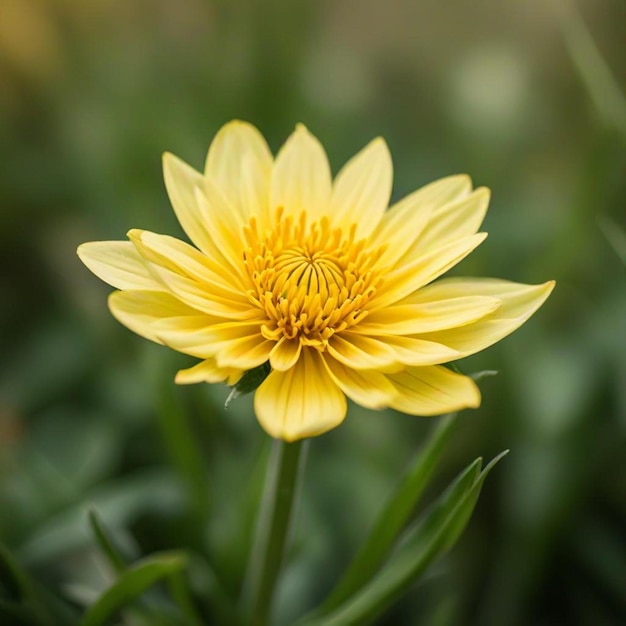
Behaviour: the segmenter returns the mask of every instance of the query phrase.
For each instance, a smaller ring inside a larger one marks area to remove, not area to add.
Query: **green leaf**
[[[574,3],[561,2],[553,4],[557,21],[572,61],[598,112],[605,123],[619,131],[622,135],[626,137],[626,101],[619,81],[615,76],[602,54],[580,12]]]
[[[232,389],[225,403],[225,407],[227,408],[232,400],[256,390],[269,374],[271,370],[271,367],[269,361],[251,370],[246,371],[238,382],[232,386]]]
[[[187,626],[203,626],[203,621],[198,612],[189,587],[187,578],[184,572],[176,572],[169,576],[169,587],[171,595],[185,617],[185,622]]]
[[[202,626],[203,621],[197,610],[188,582],[187,572],[178,571],[168,576],[168,584],[171,595],[185,617],[185,623],[189,626]],[[220,623],[236,624],[237,620],[236,611],[229,601],[217,578],[207,564],[203,564],[204,570],[205,587],[202,592],[210,598],[213,608],[220,616]],[[92,508],[89,512],[89,521],[97,541],[109,561],[118,575],[122,574],[128,567],[126,562],[112,543],[109,533],[97,514]],[[200,560],[199,558],[190,561],[189,565],[198,567]]]
[[[417,551],[422,549],[445,524],[461,500],[471,489],[481,475],[482,463],[483,458],[479,457],[463,470],[446,489],[440,497],[419,520],[412,524],[400,541],[397,549],[396,554],[406,551]],[[451,548],[452,542],[447,546]]]
[[[90,526],[101,549],[104,554],[117,574],[122,573],[126,568],[126,564],[123,558],[112,543],[108,532],[102,523],[94,509],[90,509],[88,514]]]
[[[188,488],[189,499],[193,512],[199,517],[199,525],[206,527],[209,518],[211,502],[207,468],[202,453],[201,443],[194,432],[189,412],[184,402],[182,392],[173,384],[163,384],[164,372],[154,382],[159,427],[161,432],[161,438],[179,474],[185,481]]]
[[[457,422],[457,414],[452,414],[442,418],[426,444],[415,456],[409,465],[403,478],[390,499],[379,515],[370,532],[346,572],[322,605],[325,611],[337,606],[372,578],[390,551],[399,533],[403,530],[424,490],[449,439]]]
[[[240,611],[231,595],[204,556],[191,553],[189,564],[184,581],[185,589],[180,589],[182,574],[169,577],[172,596],[187,617],[190,626],[195,624],[194,618],[189,618],[189,612],[185,606],[196,599],[214,618],[216,623],[222,626],[239,626],[242,622]],[[195,614],[195,602],[192,609]],[[200,618],[200,624],[204,624]]]
[[[347,626],[370,623],[413,585],[430,565],[454,545],[465,527],[473,511],[486,476],[506,452],[497,457],[480,473],[481,459],[474,461],[451,485],[422,520],[409,532],[397,551],[374,578],[340,606],[330,612],[315,613],[299,622],[297,626]]]
[[[175,478],[169,470],[154,468],[147,468],[95,487],[84,494],[82,499],[63,508],[42,521],[20,547],[20,560],[34,570],[57,560],[61,560],[71,551],[81,549],[92,544],[91,534],[85,521],[85,501],[92,503],[102,517],[119,527],[132,523],[137,517],[162,506],[174,513],[182,511],[184,506],[180,481]]]
[[[9,597],[19,602],[24,599],[28,592],[28,588],[27,577],[18,567],[6,548],[0,543],[0,583],[5,589]]]
[[[139,562],[125,571],[116,582],[103,593],[100,597],[89,609],[81,622],[81,626],[99,626],[105,623],[111,616],[134,600],[155,583],[162,579],[182,570],[187,564],[187,555],[180,552],[167,552],[149,557]]]
[[[72,608],[35,580],[17,564],[5,546],[0,543],[0,590],[4,589],[8,598],[0,598],[0,624],[26,624],[30,626],[44,626],[73,623],[74,619],[74,612]]]

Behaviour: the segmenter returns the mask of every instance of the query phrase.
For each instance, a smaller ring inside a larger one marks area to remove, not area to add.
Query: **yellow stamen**
[[[277,209],[273,229],[261,234],[254,216],[244,231],[245,241],[244,262],[251,284],[248,295],[252,303],[263,310],[269,322],[262,326],[262,333],[267,339],[274,340],[298,338],[303,344],[323,350],[332,335],[355,325],[367,316],[367,304],[382,283],[382,278],[375,266],[384,249],[367,250],[366,240],[355,240],[356,224],[347,232],[339,228],[332,228],[327,216],[309,224],[306,212],[302,212],[297,220],[290,216],[284,216],[282,207]]]

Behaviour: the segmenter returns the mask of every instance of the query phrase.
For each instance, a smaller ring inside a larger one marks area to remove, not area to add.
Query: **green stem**
[[[260,507],[257,530],[248,568],[244,593],[244,599],[248,615],[248,625],[253,626],[267,626],[275,588],[283,558],[283,554],[289,528],[293,500],[297,488],[302,442],[288,443],[281,440],[274,440],[268,468],[262,501]]]

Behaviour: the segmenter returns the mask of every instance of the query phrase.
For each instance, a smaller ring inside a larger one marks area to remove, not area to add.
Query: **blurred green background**
[[[160,171],[161,152],[169,150],[200,168],[211,137],[224,122],[237,117],[256,123],[275,151],[299,120],[305,123],[327,148],[334,170],[374,136],[385,136],[395,161],[394,199],[438,177],[464,171],[494,192],[485,227],[491,237],[457,270],[460,274],[497,276],[530,283],[556,278],[558,287],[544,307],[519,332],[488,351],[462,363],[463,370],[497,369],[501,374],[482,383],[483,407],[465,413],[435,482],[439,489],[474,457],[512,450],[487,482],[473,520],[457,548],[380,624],[475,625],[616,625],[626,623],[626,309],[624,184],[626,116],[621,78],[626,75],[625,4],[620,0],[498,2],[337,0],[330,2],[167,0],[0,0],[0,538],[45,587],[80,607],[111,581],[88,527],[86,510],[94,506],[128,556],[181,547],[205,556],[234,596],[239,590],[269,441],[254,419],[249,396],[224,409],[226,386],[175,387],[174,372],[194,362],[133,335],[112,319],[105,305],[109,290],[80,264],[74,250],[84,240],[121,239],[131,227],[181,235],[167,200]],[[403,469],[436,421],[351,407],[345,425],[311,443],[295,539],[278,600],[277,623],[285,624],[324,596],[350,558]]]

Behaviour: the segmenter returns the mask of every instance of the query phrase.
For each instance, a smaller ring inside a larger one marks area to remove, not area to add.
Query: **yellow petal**
[[[211,216],[210,226],[212,238],[219,250],[220,260],[224,259],[228,264],[232,275],[240,276],[244,274],[242,261],[243,239],[243,229],[245,222],[241,220],[232,206],[210,179],[205,179],[202,189],[196,189],[196,199],[198,204],[202,209],[203,214]]]
[[[468,196],[472,190],[472,183],[470,177],[465,174],[458,174],[445,177],[434,181],[422,187],[390,209],[391,212],[398,206],[404,203],[409,197],[419,201],[420,206],[430,207],[434,209],[462,199]]]
[[[243,294],[238,297],[230,294],[221,295],[215,290],[209,290],[206,284],[166,269],[157,265],[152,265],[151,269],[158,277],[160,282],[180,300],[202,312],[215,316],[242,320],[258,318],[260,311],[243,298]]]
[[[212,141],[206,160],[205,175],[212,180],[232,206],[247,222],[251,215],[265,215],[269,198],[269,187],[273,158],[264,138],[254,126],[246,122],[235,120],[223,126]]]
[[[546,292],[545,298],[555,286],[555,281],[550,281],[537,285],[532,285],[494,278],[475,277],[452,277],[441,279],[415,292],[402,301],[402,304],[422,304],[468,296],[475,296],[499,299],[501,303],[496,317],[515,318],[525,315],[529,304],[533,304],[535,296]]]
[[[460,354],[446,345],[432,341],[425,340],[420,337],[394,336],[374,336],[369,337],[370,341],[375,341],[393,351],[394,357],[394,363],[412,366],[419,366],[434,365],[448,362],[460,358]]]
[[[327,349],[330,356],[352,369],[363,370],[380,369],[396,363],[396,352],[384,342],[367,336],[349,332],[343,332],[330,337]]]
[[[207,254],[212,254],[216,253],[216,247],[210,233],[210,227],[211,221],[210,216],[204,214],[196,199],[196,189],[202,189],[204,182],[204,177],[189,165],[174,155],[164,152],[163,159],[163,168],[165,185],[173,208],[180,224],[192,242],[200,249]]]
[[[169,293],[156,291],[118,291],[111,294],[108,301],[110,310],[114,317],[121,323],[134,332],[157,343],[162,343],[154,331],[154,325],[165,318],[189,316],[197,316],[199,312],[185,304]]]
[[[420,338],[442,343],[458,351],[462,357],[473,354],[497,342],[518,328],[540,307],[550,294],[555,284],[554,280],[538,285],[528,285],[495,279],[485,279],[455,278],[440,281],[415,294],[410,299],[448,297],[455,293],[475,293],[499,298],[502,303],[498,309],[486,317],[474,323],[462,327],[419,335]]]
[[[420,333],[437,331],[466,325],[490,314],[500,306],[500,300],[496,298],[487,296],[460,296],[437,300],[427,300],[413,304],[394,305],[377,310],[369,314],[367,318],[352,330],[360,334],[377,335],[408,335]]]
[[[429,219],[432,205],[428,204],[424,205],[420,200],[418,191],[401,201],[384,214],[378,226],[370,238],[370,249],[376,250],[382,247],[383,251],[379,258],[378,267],[393,267],[410,247],[421,232]]]
[[[268,361],[270,353],[276,342],[265,339],[260,333],[255,335],[251,335],[230,341],[218,344],[218,351],[216,354],[216,359],[219,366],[224,367],[239,368],[245,370],[249,370],[259,366]]]
[[[259,339],[259,322],[222,321],[208,316],[190,316],[186,318],[172,318],[163,320],[153,326],[154,332],[164,344],[178,351],[200,358],[211,358],[221,352],[223,353],[242,340],[247,342],[260,344],[264,342],[264,338]],[[268,359],[266,355],[262,362]],[[251,369],[243,366],[242,369]]]
[[[442,366],[408,368],[396,374],[388,374],[387,377],[394,386],[397,393],[391,403],[391,407],[399,411],[413,415],[430,416],[456,411],[467,408],[477,408],[480,404],[481,399],[479,389],[471,378],[455,373]]]
[[[224,296],[228,295],[240,299],[247,286],[238,275],[228,273],[211,259],[192,246],[174,237],[137,229],[133,229],[127,234],[144,259],[174,272],[191,278],[203,284],[220,295]]]
[[[383,216],[376,230],[372,236],[372,247],[376,248],[386,244],[386,248],[380,260],[381,265],[392,265],[406,252],[421,235],[432,214],[437,211],[443,206],[461,199],[467,197],[471,191],[471,179],[466,175],[456,175],[444,178],[424,186],[403,199],[390,208]]]
[[[320,142],[302,125],[298,125],[296,129],[287,140],[277,155],[272,174],[270,193],[270,211],[280,207],[284,207],[284,216],[290,215],[297,218],[303,210],[315,218],[328,213],[328,206],[331,190],[331,174],[327,156]]]
[[[434,208],[429,217],[427,223],[399,261],[398,264],[406,264],[423,255],[425,251],[440,247],[446,244],[474,234],[478,231],[484,219],[488,207],[490,196],[490,190],[483,187],[475,190],[471,195]]]
[[[299,338],[291,339],[287,339],[283,337],[275,345],[270,354],[270,364],[273,369],[281,371],[285,371],[291,368],[296,362],[300,356],[302,345]]]
[[[118,289],[149,290],[162,290],[162,286],[157,282],[150,272],[144,261],[131,242],[121,241],[99,241],[82,244],[78,247],[77,253],[82,262],[96,275],[105,282]]]
[[[190,368],[179,370],[176,375],[175,380],[176,384],[192,384],[204,382],[209,383],[215,383],[227,381],[230,386],[234,384],[243,376],[243,371],[229,368],[219,368],[214,359],[207,359]]]
[[[346,163],[337,176],[333,186],[330,202],[330,215],[348,230],[352,224],[356,224],[356,239],[366,237],[376,228],[388,205],[392,187],[393,170],[391,156],[383,138],[376,138]]]
[[[270,436],[288,441],[292,441],[321,434],[339,425],[345,417],[347,409],[347,403],[344,395],[331,379],[324,366],[320,355],[315,349],[305,348],[295,366],[285,372],[273,370],[256,391],[254,401],[255,412],[261,425]]]
[[[239,232],[245,220],[224,198],[220,191],[214,191],[215,185],[198,172],[174,155],[165,152],[163,159],[164,177],[170,200],[180,223],[192,242],[210,258],[224,268],[225,260],[222,242],[225,232]],[[207,201],[207,186],[213,192],[211,202]]]
[[[135,229],[127,233],[143,258],[147,260],[150,270],[163,286],[189,305],[209,314],[240,319],[254,316],[255,311],[245,293],[245,287],[236,274],[219,273],[219,268],[209,259],[193,247],[175,238],[150,232]]]
[[[459,262],[476,248],[487,237],[486,233],[480,233],[447,244],[429,252],[407,264],[399,267],[385,276],[383,285],[379,292],[372,298],[369,308],[373,311],[397,302],[437,278]]]
[[[324,363],[333,382],[352,400],[362,406],[374,409],[380,409],[389,406],[396,393],[395,387],[382,373],[372,370],[356,370],[349,368],[332,358],[324,358]]]

